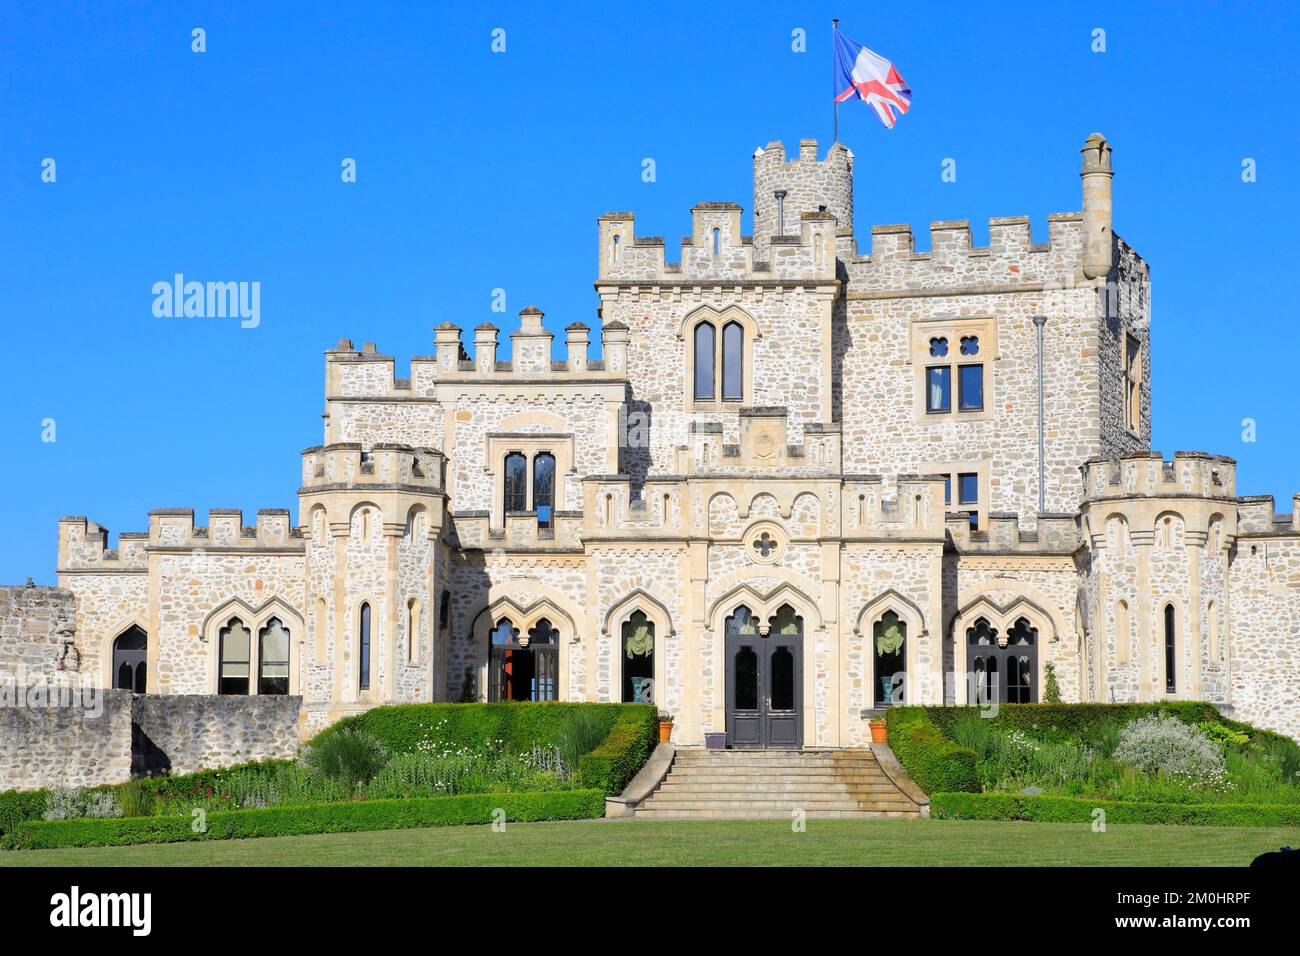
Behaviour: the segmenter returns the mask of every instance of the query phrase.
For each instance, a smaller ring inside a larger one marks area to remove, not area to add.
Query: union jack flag
[[[849,39],[835,30],[835,102],[839,103],[856,96],[863,100],[874,109],[881,122],[888,128],[893,128],[897,113],[906,113],[910,106],[911,92],[893,64],[867,48]]]

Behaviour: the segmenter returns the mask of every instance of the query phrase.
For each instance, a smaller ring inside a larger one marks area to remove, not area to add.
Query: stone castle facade
[[[967,221],[933,222],[928,252],[917,252],[910,226],[874,226],[864,255],[853,221],[853,154],[838,142],[819,160],[816,142],[802,141],[795,156],[775,142],[754,153],[754,235],[741,235],[741,206],[720,201],[698,204],[675,262],[662,238],[638,235],[633,213],[606,213],[597,220],[601,359],[589,359],[589,327],[569,324],[562,361],[537,309],[525,308],[502,361],[497,327],[478,325],[467,350],[456,325],[436,328],[433,355],[415,356],[401,378],[392,357],[344,340],[326,354],[324,443],[303,450],[297,524],[288,510],[261,510],[251,527],[237,510],[213,510],[201,526],[190,509],[160,509],[110,549],[106,530],[81,516],[59,522],[59,586],[75,595],[75,647],[58,652],[101,683],[161,694],[301,694],[303,733],[370,706],[398,702],[499,699],[652,700],[675,717],[674,741],[689,746],[722,732],[733,746],[861,746],[870,738],[864,717],[894,703],[1042,700],[1051,679],[1065,701],[1211,699],[1247,720],[1300,737],[1300,511],[1275,517],[1272,499],[1237,495],[1233,459],[1198,452],[1152,453],[1148,264],[1112,230],[1110,145],[1095,133],[1082,148],[1082,212],[1051,215],[1046,244],[1033,242],[1027,217],[991,219],[987,247],[973,247]]]

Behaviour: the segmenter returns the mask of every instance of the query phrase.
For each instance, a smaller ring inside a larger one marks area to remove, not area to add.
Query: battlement
[[[898,475],[891,490],[880,475],[862,475],[844,476],[842,494],[844,536],[849,539],[863,537],[878,538],[925,538],[941,540],[943,535],[943,519],[944,475]]]
[[[510,335],[513,356],[507,361],[497,360],[499,328],[487,322],[474,328],[472,358],[462,343],[462,328],[446,321],[435,329],[435,355],[412,357],[410,378],[396,377],[394,356],[379,353],[374,343],[366,343],[358,351],[350,340],[343,338],[335,349],[327,351],[326,399],[386,399],[436,398],[438,385],[450,382],[461,384],[488,380],[497,382],[542,380],[559,384],[624,382],[626,369],[626,330],[605,328],[602,333],[604,360],[590,359],[590,328],[579,321],[565,327],[566,358],[557,361],[551,358],[553,335],[543,327],[544,312],[531,305],[520,312],[519,326]]]
[[[847,248],[852,249],[853,213],[853,153],[843,144],[835,143],[829,149],[824,160],[818,161],[818,145],[816,140],[800,140],[797,157],[788,158],[784,144],[777,140],[755,151],[753,158],[754,210],[754,244],[756,258],[761,261],[778,258],[771,246],[778,243],[801,223],[801,216],[806,213],[829,214],[848,238]]]
[[[959,553],[988,554],[1007,554],[1011,553],[1071,555],[1083,544],[1076,518],[1073,514],[1039,514],[1032,530],[1021,528],[1020,517],[1017,513],[990,513],[985,529],[972,530],[966,514],[946,514],[945,519],[946,530],[953,546]]]
[[[1116,458],[1092,458],[1081,466],[1086,500],[1095,500],[1140,497],[1197,497],[1228,500],[1235,498],[1235,459],[1194,451],[1178,451],[1166,462],[1159,452],[1135,452]]]
[[[300,493],[340,490],[409,490],[440,493],[444,485],[446,460],[442,453],[434,449],[392,444],[377,444],[367,449],[357,443],[338,443],[304,449],[302,453],[302,486]]]
[[[485,511],[452,512],[453,542],[462,550],[489,550],[500,549],[527,551],[582,551],[582,536],[583,514],[578,511],[554,511],[550,527],[539,527],[537,512],[510,512],[505,515],[503,528],[492,528],[490,512]]]
[[[762,244],[741,234],[742,209],[738,204],[709,202],[692,207],[692,234],[682,239],[677,262],[668,262],[663,237],[642,238],[635,235],[635,219],[631,213],[607,213],[598,219],[600,255],[597,284],[646,285],[756,281],[809,284],[835,283],[837,217],[830,211],[811,210],[807,215],[789,213],[791,232]]]
[[[119,535],[119,548],[108,549],[108,530],[82,516],[69,516],[60,519],[58,572],[95,571],[147,572],[149,552],[178,549],[218,551],[301,550],[304,545],[300,532],[291,525],[288,509],[258,509],[255,525],[244,525],[241,509],[210,509],[208,526],[195,525],[193,508],[163,508],[150,511],[148,532],[124,532]]]
[[[1300,492],[1292,497],[1293,508],[1290,514],[1275,514],[1275,499],[1270,495],[1248,496],[1238,499],[1237,520],[1237,536],[1292,536],[1300,534]]]

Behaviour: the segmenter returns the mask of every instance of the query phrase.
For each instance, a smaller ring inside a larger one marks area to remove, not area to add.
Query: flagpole
[[[833,130],[834,130],[832,145],[838,142],[838,101],[833,82],[833,98],[834,120]],[[833,28],[832,51],[832,62],[833,78],[835,74],[835,59],[837,55],[836,42],[838,27],[838,18],[833,18],[832,22]]]

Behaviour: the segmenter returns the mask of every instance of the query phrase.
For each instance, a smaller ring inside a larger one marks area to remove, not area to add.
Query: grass
[[[704,865],[788,866],[869,865],[924,866],[1246,866],[1258,853],[1300,843],[1300,829],[1189,827],[1158,825],[1113,825],[1104,833],[1093,833],[1088,825],[938,820],[808,821],[806,833],[795,833],[785,821],[634,821],[510,824],[500,833],[483,826],[334,834],[203,843],[106,848],[0,852],[0,867],[9,866],[409,866],[428,865],[681,866]]]

